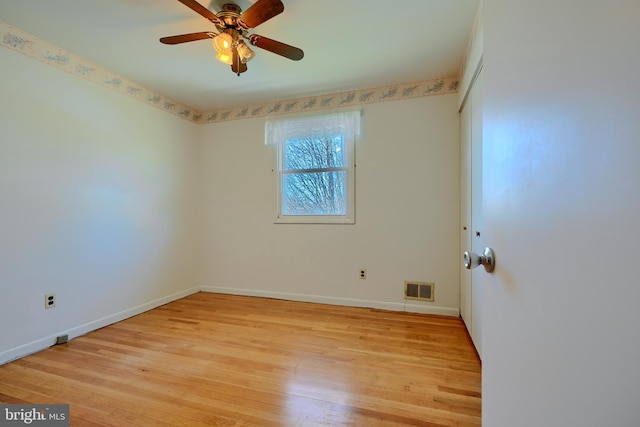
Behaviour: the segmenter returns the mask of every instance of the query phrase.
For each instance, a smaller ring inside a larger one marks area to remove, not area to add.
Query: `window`
[[[354,154],[355,138],[359,135],[360,111],[266,122],[266,144],[276,146],[277,156],[278,209],[276,223],[355,223],[354,192]]]

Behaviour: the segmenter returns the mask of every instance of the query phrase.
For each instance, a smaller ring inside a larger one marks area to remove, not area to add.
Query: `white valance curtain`
[[[315,116],[292,118],[280,120],[267,121],[265,125],[265,145],[274,145],[292,138],[307,137],[317,137],[332,136],[339,134],[355,137],[360,135],[360,126],[361,110],[340,112],[319,116]]]

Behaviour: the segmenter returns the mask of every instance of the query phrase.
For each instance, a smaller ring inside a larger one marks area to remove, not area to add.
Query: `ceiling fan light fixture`
[[[232,50],[233,38],[229,33],[224,32],[219,34],[212,38],[212,44],[217,53],[216,55],[216,59],[223,63],[230,65],[232,64],[232,58],[233,54]]]
[[[226,53],[221,52],[217,54],[215,58],[221,62],[228,65],[232,65],[233,64],[232,57],[232,52]]]
[[[240,40],[237,44],[237,49],[240,59],[243,63],[247,63],[248,62],[255,57],[255,53],[244,41]]]
[[[231,35],[225,32],[223,32],[213,37],[212,42],[214,49],[219,53],[230,53],[232,44],[233,43],[233,39]]]
[[[222,10],[216,14],[203,5],[197,0],[177,0],[188,7],[214,25],[217,31],[205,31],[159,38],[162,44],[173,45],[200,40],[211,39],[212,45],[216,52],[215,56],[217,60],[231,66],[232,71],[239,75],[247,71],[247,62],[253,59],[255,52],[250,48],[249,44],[292,60],[297,61],[303,58],[304,53],[301,49],[255,34],[248,35],[249,31],[283,12],[284,6],[281,0],[251,0],[251,4],[244,13],[240,7],[232,3],[222,4]],[[240,39],[248,39],[248,43]]]

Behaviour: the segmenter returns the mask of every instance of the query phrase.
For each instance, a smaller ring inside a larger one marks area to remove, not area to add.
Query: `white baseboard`
[[[430,305],[423,305],[414,302],[396,303],[366,300],[322,296],[279,292],[208,286],[201,286],[200,291],[205,292],[262,297],[280,299],[294,301],[309,302],[354,307],[373,308],[394,311],[400,311],[425,314],[440,315],[452,317],[459,317],[460,313],[458,308],[436,306]]]
[[[175,293],[135,307],[86,323],[64,331],[60,331],[53,335],[48,336],[14,348],[4,351],[0,353],[0,365],[1,365],[28,355],[48,348],[56,343],[56,337],[67,334],[69,340],[82,335],[147,311],[192,294],[199,292],[200,288],[192,288],[187,290]]]

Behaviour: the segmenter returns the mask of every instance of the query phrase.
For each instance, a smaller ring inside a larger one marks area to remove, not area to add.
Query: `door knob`
[[[486,247],[482,255],[467,251],[464,252],[464,264],[465,268],[470,269],[474,268],[480,265],[484,266],[486,272],[490,273],[494,271],[495,267],[495,255],[493,249]]]

